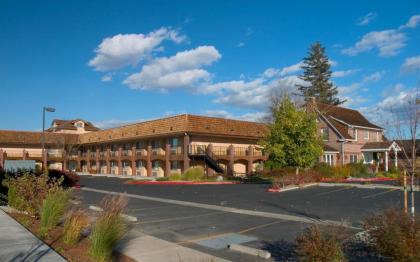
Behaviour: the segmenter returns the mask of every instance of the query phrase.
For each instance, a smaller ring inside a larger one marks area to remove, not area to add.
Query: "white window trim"
[[[370,137],[369,131],[365,130],[364,133],[365,131],[364,136],[364,140],[369,140],[369,135]]]
[[[356,128],[354,132],[355,140],[356,141],[358,141],[358,131]]]

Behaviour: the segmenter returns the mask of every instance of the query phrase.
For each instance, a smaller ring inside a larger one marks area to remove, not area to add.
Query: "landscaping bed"
[[[89,244],[90,240],[86,237],[81,239],[79,242],[74,245],[68,245],[64,243],[62,239],[63,231],[63,226],[58,226],[51,230],[46,238],[43,239],[43,242],[49,246],[62,256],[69,261],[96,262],[88,255],[89,249]],[[40,220],[29,216],[24,214],[9,212],[8,215],[12,217],[33,234],[39,238]],[[114,251],[112,255],[112,261],[133,262],[137,261],[118,252]]]
[[[128,181],[124,183],[126,184],[139,185],[224,185],[239,184],[242,182],[234,181]]]

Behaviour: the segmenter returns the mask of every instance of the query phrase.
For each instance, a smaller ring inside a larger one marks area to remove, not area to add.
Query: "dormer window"
[[[84,127],[83,122],[76,122],[75,125],[77,128],[83,128]]]

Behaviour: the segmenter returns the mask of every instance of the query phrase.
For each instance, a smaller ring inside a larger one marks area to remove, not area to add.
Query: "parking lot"
[[[104,195],[113,192],[125,192],[129,198],[128,214],[139,218],[138,222],[133,225],[133,230],[188,247],[222,258],[235,261],[256,261],[255,257],[232,251],[226,248],[225,242],[234,241],[249,246],[264,249],[271,252],[274,260],[286,260],[295,237],[306,227],[311,223],[328,224],[346,222],[350,231],[357,232],[364,218],[380,210],[391,207],[401,207],[403,202],[403,192],[395,189],[360,189],[349,187],[323,187],[315,186],[307,188],[278,193],[266,193],[267,185],[259,184],[211,185],[127,185],[124,178],[90,177],[82,177],[83,190],[76,192],[82,199],[84,205],[98,205]]]

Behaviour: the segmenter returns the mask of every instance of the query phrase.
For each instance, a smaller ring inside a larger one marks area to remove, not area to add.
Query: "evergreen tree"
[[[270,131],[267,137],[262,141],[262,145],[265,151],[269,154],[269,158],[266,162],[266,166],[271,169],[287,167],[296,167],[297,174],[300,168],[307,167],[317,160],[322,153],[322,143],[321,139],[317,134],[316,116],[311,112],[307,112],[303,109],[298,109],[288,96],[284,96],[279,102],[273,116],[273,122],[269,125]]]
[[[325,49],[319,42],[315,42],[309,49],[308,56],[303,59],[304,64],[300,67],[304,70],[303,75],[298,77],[303,80],[307,83],[302,85],[297,85],[299,90],[306,100],[310,97],[315,97],[316,101],[327,104],[338,105],[343,103],[346,101],[340,100],[337,96],[338,92],[337,88],[330,80],[331,75],[330,64],[329,59],[325,53]]]

